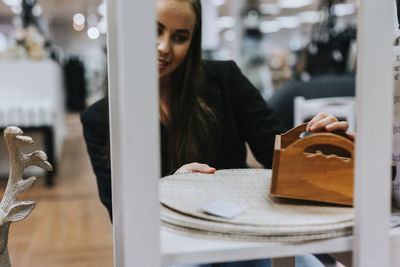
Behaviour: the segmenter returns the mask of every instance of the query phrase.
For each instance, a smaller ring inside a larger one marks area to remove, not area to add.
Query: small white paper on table
[[[247,207],[243,205],[240,205],[218,199],[214,199],[200,204],[199,208],[203,211],[210,214],[221,217],[230,219],[236,216],[240,213],[247,209]]]

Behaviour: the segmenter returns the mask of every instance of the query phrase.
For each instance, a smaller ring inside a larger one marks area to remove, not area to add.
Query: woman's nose
[[[169,52],[170,50],[170,45],[169,38],[165,37],[159,37],[158,39],[157,48],[158,52],[164,54]]]

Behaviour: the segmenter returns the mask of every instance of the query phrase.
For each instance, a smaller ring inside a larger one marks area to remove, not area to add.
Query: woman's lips
[[[158,59],[158,68],[161,69],[165,69],[170,63],[167,61]]]

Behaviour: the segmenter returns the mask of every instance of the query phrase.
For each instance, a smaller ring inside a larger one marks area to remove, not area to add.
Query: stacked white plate
[[[165,227],[183,232],[188,234],[250,241],[301,241],[323,239],[351,234],[353,223],[353,208],[303,201],[275,198],[269,195],[271,178],[271,170],[259,169],[235,169],[231,170],[221,170],[213,174],[192,173],[168,176],[160,179],[161,220]],[[231,219],[224,218],[205,213],[199,208],[202,204],[212,200],[220,200],[248,208]]]

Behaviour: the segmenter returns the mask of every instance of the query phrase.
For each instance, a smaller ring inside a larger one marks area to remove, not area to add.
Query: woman
[[[258,161],[267,168],[271,168],[273,151],[274,137],[285,130],[276,115],[267,106],[260,94],[242,74],[234,62],[201,61],[201,5],[200,0],[157,0],[156,5],[157,10],[158,38],[157,42],[159,81],[161,143],[162,171],[163,176],[174,173],[196,172],[213,173],[216,169],[246,168],[246,155],[245,142],[247,142]],[[98,184],[99,194],[111,217],[111,175],[109,165],[107,107],[107,102],[105,98],[87,109],[81,115],[86,143]],[[339,122],[332,115],[320,113],[308,125],[307,130],[313,132],[325,129],[329,131],[340,130],[346,131],[348,127],[347,122]],[[253,264],[248,263],[242,266],[257,266]]]

